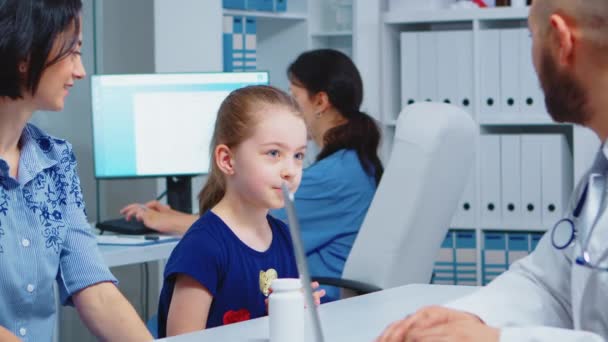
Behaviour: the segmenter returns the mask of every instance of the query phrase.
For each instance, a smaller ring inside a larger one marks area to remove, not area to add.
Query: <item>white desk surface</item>
[[[329,342],[350,341],[373,341],[389,324],[410,314],[422,307],[428,305],[445,303],[473,292],[477,288],[465,286],[425,285],[405,285],[405,286],[347,299],[322,305],[318,308],[325,341]],[[170,342],[219,341],[269,341],[268,316],[252,320],[160,340]],[[307,327],[306,341],[312,340],[312,335]]]
[[[122,266],[127,265],[168,259],[173,249],[177,245],[178,241],[173,241],[169,242],[164,242],[150,245],[140,246],[125,246],[103,245],[98,245],[102,256],[105,262],[108,267]]]

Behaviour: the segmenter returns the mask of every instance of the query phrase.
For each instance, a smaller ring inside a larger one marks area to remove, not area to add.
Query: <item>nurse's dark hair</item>
[[[24,92],[35,95],[44,70],[74,52],[78,44],[81,26],[80,17],[82,6],[81,0],[0,0],[0,97],[7,97],[11,99],[23,98]],[[21,65],[25,67],[20,69]]]
[[[331,105],[347,119],[347,123],[330,129],[323,136],[324,146],[317,157],[317,162],[342,149],[350,149],[355,150],[362,165],[367,174],[374,177],[378,185],[383,173],[383,166],[378,155],[378,151],[381,137],[380,129],[374,119],[360,110],[363,97],[363,86],[361,77],[354,63],[348,56],[338,51],[330,49],[320,49],[302,53],[288,68],[287,73],[291,83],[306,89],[310,98],[321,92],[326,93]]]
[[[225,176],[219,168],[215,156],[215,150],[218,145],[225,145],[231,149],[238,147],[243,141],[252,136],[257,125],[258,117],[270,108],[278,106],[285,108],[296,116],[301,117],[299,108],[294,99],[284,92],[274,87],[258,85],[241,88],[231,92],[220,105],[210,146],[210,154],[211,158],[209,174],[205,185],[198,195],[199,205],[199,214],[202,215],[213,207],[225,196],[226,184]]]

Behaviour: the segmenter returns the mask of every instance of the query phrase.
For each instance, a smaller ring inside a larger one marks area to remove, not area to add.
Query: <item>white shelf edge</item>
[[[479,116],[477,121],[479,125],[560,125],[560,123],[554,122],[548,114],[541,115],[537,114],[513,113],[506,114],[484,114]]]
[[[347,37],[352,36],[353,32],[349,30],[344,30],[346,31],[324,31],[314,32],[310,34],[313,37]]]
[[[293,20],[307,20],[307,13],[282,12],[273,12],[253,11],[243,10],[223,9],[223,16],[242,16],[260,18],[276,19]]]
[[[540,225],[536,227],[530,227],[507,225],[500,227],[481,227],[478,229],[482,232],[493,232],[497,231],[518,232],[545,232],[552,228],[550,227]]]
[[[506,7],[501,8],[455,9],[419,10],[414,10],[395,13],[388,12],[383,14],[383,20],[385,24],[399,24],[422,23],[448,22],[482,20],[508,20],[527,19],[529,10],[529,7],[516,8]]]
[[[548,114],[541,115],[537,114],[513,113],[499,113],[495,114],[483,114],[476,120],[478,125],[484,126],[485,125],[517,125],[521,126],[532,125],[554,125],[558,126],[567,124],[558,123],[552,120]],[[384,126],[392,127],[396,126],[397,120],[394,119],[382,121]]]

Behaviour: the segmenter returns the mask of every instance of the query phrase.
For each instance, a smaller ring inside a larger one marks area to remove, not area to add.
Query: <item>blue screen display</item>
[[[237,72],[233,73],[203,73],[124,75],[92,75],[92,102],[95,172],[96,178],[124,178],[135,177],[203,174],[208,172],[210,159],[209,150],[217,113],[220,104],[231,91],[248,85],[265,84],[269,83],[268,72]]]

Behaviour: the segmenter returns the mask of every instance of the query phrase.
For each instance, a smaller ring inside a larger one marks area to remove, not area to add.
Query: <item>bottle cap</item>
[[[271,286],[273,292],[286,291],[294,290],[298,290],[302,288],[302,284],[300,279],[298,278],[279,278],[281,279],[276,279],[272,281]]]

